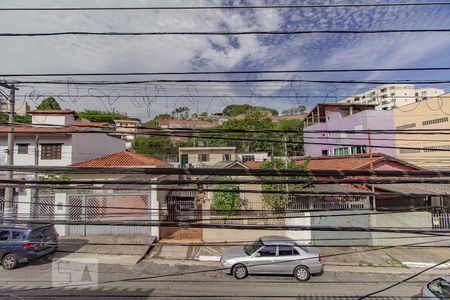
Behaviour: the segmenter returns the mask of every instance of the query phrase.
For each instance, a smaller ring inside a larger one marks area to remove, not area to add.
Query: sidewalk
[[[320,247],[321,257],[326,269],[330,271],[388,273],[394,273],[403,274],[414,273],[450,258],[450,253],[449,248],[441,247],[428,248],[410,247]],[[190,265],[197,264],[211,266],[219,266],[218,262],[223,251],[227,247],[211,246],[180,246],[166,244],[155,246],[146,259],[158,263],[177,264],[175,263]],[[443,274],[450,272],[450,263],[442,266],[438,269],[428,271],[429,274]]]

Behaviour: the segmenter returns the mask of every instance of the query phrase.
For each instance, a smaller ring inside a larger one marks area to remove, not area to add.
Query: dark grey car
[[[231,274],[237,279],[242,279],[246,277],[250,274],[278,274],[293,275],[298,281],[306,281],[310,279],[311,274],[321,274],[323,271],[323,266],[320,259],[320,255],[317,250],[310,248],[306,248],[298,245],[290,238],[283,236],[270,236],[260,238],[252,244],[243,246],[232,247],[224,251],[221,259],[221,263],[226,273]]]

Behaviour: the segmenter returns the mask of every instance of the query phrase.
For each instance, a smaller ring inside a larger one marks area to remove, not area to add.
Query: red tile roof
[[[73,125],[84,126],[101,127],[109,125],[109,123],[105,122],[93,122],[87,121],[77,120],[73,122]]]
[[[119,122],[122,123],[138,123],[140,122],[136,120],[126,119],[118,119],[114,120],[115,123]]]
[[[393,162],[410,168],[417,169],[421,169],[418,167],[403,161],[394,158],[384,154],[378,153],[374,153],[371,160],[369,155],[369,154],[341,155],[337,156],[309,157],[304,159],[300,159],[296,160],[296,164],[303,164],[307,160],[309,160],[309,164],[308,168],[311,170],[329,170],[333,169],[340,170],[353,170],[360,169],[369,168],[372,159],[372,165],[381,162]],[[244,164],[253,169],[260,168],[262,161],[249,161]]]
[[[69,109],[61,110],[46,110],[39,109],[31,111],[30,110],[29,114],[75,114],[75,111]]]
[[[98,157],[97,158],[73,164],[72,166],[79,167],[145,167],[150,166],[161,167],[170,165],[167,162],[156,159],[152,157],[141,154],[134,153],[126,151],[122,151]]]
[[[158,124],[159,126],[163,125],[167,126],[174,125],[209,125],[213,126],[218,125],[216,124],[218,123],[205,120],[193,119],[185,119],[187,120],[179,119],[174,119],[163,118],[159,119]]]
[[[32,126],[29,124],[26,125],[14,126],[14,133],[19,134],[25,134],[48,133],[53,133],[68,134],[76,132],[81,132],[90,128],[88,127],[74,126],[60,127],[56,127]],[[4,134],[8,132],[8,128],[9,127],[5,126],[4,127],[0,127],[0,134]]]

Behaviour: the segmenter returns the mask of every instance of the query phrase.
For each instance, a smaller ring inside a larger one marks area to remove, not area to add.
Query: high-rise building
[[[355,95],[337,102],[341,103],[364,104],[370,104],[375,105],[375,110],[389,110],[406,105],[424,100],[444,94],[444,90],[440,89],[427,87],[423,88],[417,88],[411,84],[385,84]]]

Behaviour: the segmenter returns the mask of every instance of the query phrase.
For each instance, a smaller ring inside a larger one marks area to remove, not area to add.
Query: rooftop
[[[75,111],[69,109],[59,110],[46,110],[38,109],[36,110],[30,111],[29,114],[56,114],[54,115],[63,114],[75,114]]]
[[[127,151],[122,151],[98,157],[94,159],[84,161],[71,165],[77,167],[146,167],[150,166],[155,167],[161,167],[170,166],[167,162],[159,160],[149,156],[141,154],[131,152]]]
[[[140,122],[136,120],[126,119],[118,119],[113,121],[116,123],[128,123],[139,124]]]

